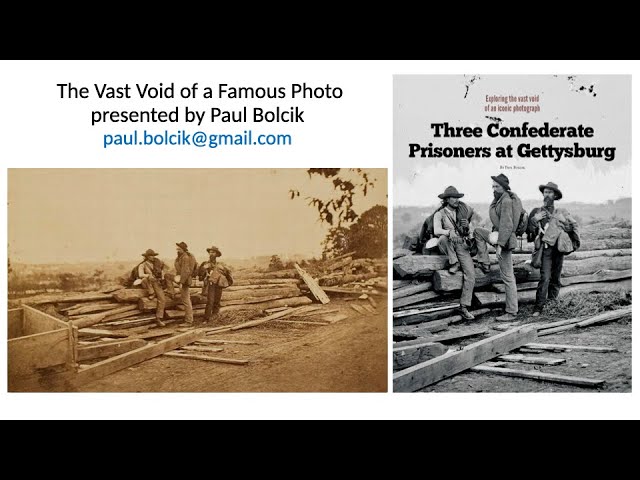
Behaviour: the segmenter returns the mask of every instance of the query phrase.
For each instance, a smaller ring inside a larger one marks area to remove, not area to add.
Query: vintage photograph
[[[395,75],[394,80],[393,347],[393,392],[631,392],[631,246],[631,76],[542,75],[520,76],[498,75]]]
[[[387,294],[387,169],[97,169],[8,169],[8,391],[56,392],[387,392]]]

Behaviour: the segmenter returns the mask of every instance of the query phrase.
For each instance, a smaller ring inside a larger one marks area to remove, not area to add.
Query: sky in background
[[[519,76],[481,76],[472,83],[472,76],[422,75],[395,75],[394,80],[394,205],[420,206],[433,204],[448,185],[456,186],[469,202],[490,202],[492,197],[490,176],[504,173],[509,177],[512,188],[524,199],[540,199],[538,185],[552,181],[559,184],[566,201],[599,202],[631,196],[631,77],[618,75],[600,76],[550,76],[541,75]],[[417,143],[424,147],[431,142],[434,146],[491,147],[494,154],[497,146],[516,145],[523,143],[539,146],[549,144],[559,147],[571,146],[575,141],[584,146],[616,146],[616,158],[610,162],[600,159],[562,159],[556,162],[548,158],[484,158],[442,159],[409,157],[409,143]],[[486,135],[486,128],[492,121],[485,116],[502,118],[501,126],[521,126],[526,120],[532,126],[541,126],[546,121],[552,126],[589,126],[595,129],[594,138],[491,138]],[[541,111],[536,113],[485,112],[486,95],[539,95]],[[444,122],[457,126],[480,126],[483,131],[483,138],[434,138],[430,124]],[[500,170],[500,166],[526,168]]]
[[[310,207],[302,197],[307,195],[325,198],[334,193],[331,182],[316,175],[311,180],[305,169],[8,169],[8,226],[9,258],[16,263],[54,263],[135,259],[148,248],[153,248],[164,258],[175,257],[175,243],[185,241],[197,258],[206,256],[205,248],[212,245],[219,246],[225,258],[246,258],[254,256],[278,254],[284,255],[301,254],[318,256],[321,252],[321,242],[329,229],[319,223],[316,209]],[[378,181],[365,198],[360,193],[354,202],[357,212],[361,213],[375,205],[387,205],[387,169],[365,169]],[[300,190],[302,196],[291,201],[289,192],[291,188]],[[342,168],[341,176],[348,178],[354,175]]]

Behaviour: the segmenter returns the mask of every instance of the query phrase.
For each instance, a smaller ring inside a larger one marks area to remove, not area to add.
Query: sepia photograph
[[[267,169],[9,169],[8,174],[8,391],[17,392],[386,392],[388,375],[387,256],[387,170],[351,168]]]
[[[631,212],[631,77],[627,75],[395,75],[394,80],[393,345],[393,392],[631,392],[632,217]]]

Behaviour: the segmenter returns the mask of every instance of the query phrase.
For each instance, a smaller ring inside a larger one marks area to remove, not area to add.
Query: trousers
[[[518,303],[516,279],[514,273],[512,255],[510,250],[502,249],[501,257],[498,261],[502,281],[505,286],[506,295],[505,306],[505,311],[514,315],[518,313]],[[474,234],[477,242],[478,252],[478,258],[479,262],[488,265],[490,264],[488,249],[489,237],[491,232],[483,228],[476,228]]]
[[[564,259],[564,255],[555,247],[547,247],[543,249],[542,259],[540,268],[541,278],[538,284],[536,295],[536,309],[541,310],[548,299],[553,300],[558,298],[561,286],[561,275]]]
[[[166,304],[166,297],[163,290],[159,280],[152,276],[143,279],[141,284],[142,288],[146,289],[149,294],[150,295],[155,293],[157,301],[156,314],[156,318],[161,320],[164,316],[164,311]]]
[[[218,313],[220,309],[220,305],[222,294],[222,289],[215,285],[208,285],[207,292],[207,300],[205,312],[205,319],[208,321],[212,320],[212,317]]]
[[[452,242],[447,236],[443,235],[438,238],[438,245],[440,252],[448,257],[449,264],[452,265],[459,262],[463,275],[463,280],[462,291],[460,300],[460,304],[467,307],[471,307],[473,291],[475,284],[475,270],[473,260],[469,252],[468,246],[463,242]]]

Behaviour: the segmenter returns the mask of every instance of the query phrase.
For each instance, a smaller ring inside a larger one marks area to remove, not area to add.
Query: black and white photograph
[[[393,392],[631,392],[631,270],[632,266],[631,165],[631,77],[623,75],[398,75],[394,75],[393,285]]]
[[[11,392],[386,392],[388,382],[387,247],[387,169],[334,168],[286,169],[8,169],[8,384]]]

